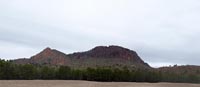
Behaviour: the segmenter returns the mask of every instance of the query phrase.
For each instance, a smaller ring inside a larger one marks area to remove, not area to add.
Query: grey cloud
[[[62,51],[66,53],[70,53],[76,51],[84,51],[98,45],[120,45],[137,51],[140,56],[147,62],[158,64],[173,64],[177,63],[182,64],[198,64],[199,58],[200,47],[198,46],[200,42],[198,39],[200,31],[199,29],[200,17],[200,1],[198,0],[160,0],[120,0],[100,0],[102,1],[94,0],[60,0],[56,1],[52,0],[35,0],[31,1],[23,0],[7,0],[5,1],[0,1],[0,44],[1,52],[0,57],[9,59],[21,57],[28,57],[38,52],[42,49],[48,46]],[[11,56],[5,51],[6,47],[8,49],[18,48],[9,52],[15,53]],[[28,55],[23,56],[23,52]]]

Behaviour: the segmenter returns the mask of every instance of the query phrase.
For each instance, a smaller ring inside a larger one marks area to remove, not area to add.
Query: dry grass
[[[200,84],[195,84],[179,83],[143,83],[127,82],[98,82],[84,81],[80,81],[64,80],[0,80],[0,87],[200,87]]]

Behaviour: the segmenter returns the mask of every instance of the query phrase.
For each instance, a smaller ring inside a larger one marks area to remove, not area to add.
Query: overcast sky
[[[70,53],[80,51],[86,51],[96,46],[103,45],[118,45],[137,51],[138,55],[146,62],[153,66],[163,66],[177,64],[183,64],[200,65],[200,0],[0,0],[0,58],[8,59],[12,59],[28,57],[34,55],[47,47],[59,50],[65,53]]]

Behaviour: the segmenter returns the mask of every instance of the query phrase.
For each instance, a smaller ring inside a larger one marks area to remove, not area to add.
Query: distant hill
[[[88,51],[82,52],[78,52],[71,54],[66,54],[54,49],[48,48],[45,49],[41,52],[31,57],[32,58],[20,59],[14,60],[13,62],[17,64],[30,64],[41,65],[60,66],[68,66],[78,68],[83,67],[95,67],[100,66],[100,67],[104,66],[115,67],[119,67],[138,68],[142,68],[146,69],[147,68],[152,68],[140,58],[135,51],[129,50],[129,49],[118,46],[98,46]]]
[[[14,60],[9,61],[5,61],[0,59],[0,79],[43,79],[56,79],[81,80],[102,81],[122,81],[145,82],[171,82],[200,83],[200,66],[192,65],[184,65],[180,66],[174,65],[172,68],[171,66],[167,67],[153,68],[143,61],[138,55],[135,51],[125,48],[118,46],[98,46],[90,50],[83,52],[78,52],[70,54],[66,54],[54,49],[48,48],[45,49],[39,53],[35,55],[30,58],[21,58]]]
[[[194,65],[183,65],[179,66],[175,65],[171,67],[162,67],[158,68],[158,70],[166,73],[173,73],[181,75],[185,74],[189,74],[191,75],[195,74],[193,75],[198,74],[200,75],[200,66]]]

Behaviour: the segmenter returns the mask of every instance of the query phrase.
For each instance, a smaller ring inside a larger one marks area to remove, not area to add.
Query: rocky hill
[[[18,59],[13,61],[14,63],[19,64],[29,64],[44,65],[57,66],[64,65],[62,66],[79,67],[92,67],[103,66],[120,67],[139,68],[150,68],[150,66],[146,63],[138,56],[136,52],[119,46],[98,46],[88,51],[82,52],[78,52],[71,54],[66,54],[61,52],[54,49],[48,48],[45,49],[41,52],[35,55],[30,58],[24,59]]]

